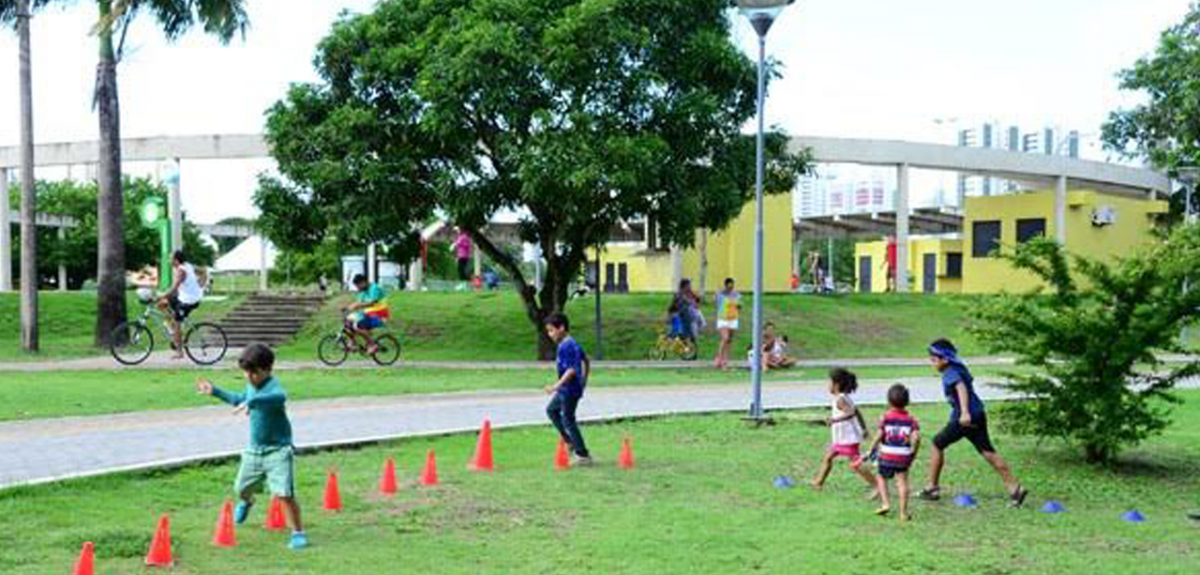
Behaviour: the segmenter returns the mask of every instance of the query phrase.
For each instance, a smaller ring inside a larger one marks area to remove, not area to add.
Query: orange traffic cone
[[[394,459],[389,457],[385,462],[383,474],[380,481],[379,488],[380,493],[384,495],[393,495],[397,493],[398,489],[396,473]]]
[[[439,482],[438,477],[434,450],[430,449],[427,454],[427,461],[420,478],[421,485],[430,486],[437,485]]]
[[[71,575],[94,575],[94,544],[91,542],[85,542],[82,547],[81,553],[75,565]]]
[[[560,439],[557,449],[554,466],[556,470],[567,470],[570,466],[568,448],[566,442]]]
[[[494,470],[491,436],[491,427],[490,420],[485,419],[482,426],[478,439],[475,454],[468,466],[469,469],[475,471],[485,471],[490,472]]]
[[[145,559],[145,564],[148,566],[171,567],[174,563],[172,553],[170,528],[168,516],[164,515],[161,518],[151,543],[149,551]]]
[[[340,511],[342,507],[336,472],[330,471],[328,478],[324,496],[324,509],[330,511]]]
[[[622,446],[618,460],[618,466],[623,469],[632,469],[634,466],[634,457],[632,452],[630,439],[628,437],[623,440]]]
[[[267,513],[264,527],[269,530],[286,530],[287,524],[281,500],[277,497],[272,497],[272,499]]]
[[[233,514],[233,505],[231,501],[226,501],[223,507],[216,526],[212,543],[214,546],[225,547],[233,547],[237,545],[235,533]]]

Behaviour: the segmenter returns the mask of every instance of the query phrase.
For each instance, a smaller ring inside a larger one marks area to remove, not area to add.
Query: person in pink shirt
[[[458,272],[460,281],[469,281],[471,278],[469,263],[472,256],[472,242],[469,236],[463,229],[459,228],[458,233],[452,245],[457,261]]]

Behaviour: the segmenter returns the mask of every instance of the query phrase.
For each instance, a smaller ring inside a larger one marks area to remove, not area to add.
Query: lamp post
[[[158,230],[160,238],[159,280],[158,285],[159,290],[164,290],[170,287],[172,280],[171,276],[172,270],[170,264],[172,252],[171,247],[171,227],[167,215],[167,209],[162,198],[155,195],[146,199],[140,206],[140,212],[142,223],[146,226]]]
[[[1200,181],[1200,167],[1193,166],[1177,167],[1177,179],[1182,182],[1185,188],[1185,223],[1191,223],[1195,220],[1194,211],[1193,195],[1198,181]]]
[[[752,399],[749,415],[750,420],[759,420],[763,419],[762,389],[763,317],[762,313],[763,281],[764,220],[763,191],[765,164],[764,118],[765,98],[765,43],[766,35],[774,21],[785,7],[795,0],[736,0],[741,13],[748,18],[757,35],[758,43],[757,112],[758,120],[756,150],[756,184],[755,193],[756,211],[754,244],[753,311],[753,346],[751,372],[752,376]]]

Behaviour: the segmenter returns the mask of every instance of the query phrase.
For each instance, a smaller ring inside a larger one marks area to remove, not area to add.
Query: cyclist
[[[173,281],[171,287],[158,301],[158,309],[166,315],[173,340],[174,353],[171,359],[180,359],[184,357],[182,341],[182,331],[180,325],[195,309],[199,307],[203,298],[203,291],[196,271],[192,265],[187,262],[182,251],[175,251],[172,256],[173,274]]]
[[[373,355],[379,350],[371,334],[372,330],[383,326],[386,320],[390,318],[390,307],[386,299],[386,293],[381,287],[374,283],[369,282],[365,275],[357,274],[352,278],[352,283],[358,292],[355,303],[351,304],[344,309],[348,312],[345,323],[346,328],[354,334],[362,336],[367,344],[367,353]]]

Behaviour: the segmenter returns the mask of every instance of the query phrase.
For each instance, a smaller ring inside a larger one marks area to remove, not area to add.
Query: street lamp
[[[159,289],[165,291],[171,284],[172,269],[170,264],[172,252],[171,245],[171,225],[166,216],[167,210],[162,198],[157,196],[151,196],[140,205],[139,210],[143,225],[158,230],[160,238]]]
[[[758,118],[756,156],[756,187],[755,191],[756,211],[754,248],[753,309],[752,396],[749,417],[753,420],[763,419],[762,390],[763,317],[762,312],[763,283],[764,216],[763,191],[765,166],[764,137],[765,81],[765,37],[771,26],[782,10],[795,0],[737,0],[737,5],[742,13],[748,18],[758,37],[757,114]]]
[[[1193,212],[1193,195],[1198,181],[1200,181],[1200,167],[1192,166],[1186,166],[1177,168],[1176,172],[1178,180],[1182,182],[1185,188],[1185,223],[1192,223],[1194,219]]]

